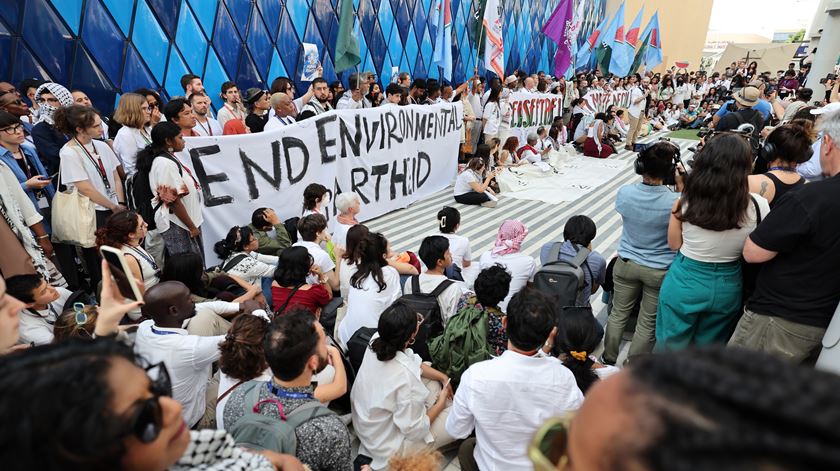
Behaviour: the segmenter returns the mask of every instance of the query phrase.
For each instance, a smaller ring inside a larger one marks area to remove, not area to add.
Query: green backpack
[[[429,345],[434,367],[448,375],[451,379],[454,388],[459,384],[461,376],[470,365],[492,358],[493,351],[488,342],[488,316],[487,312],[475,306],[475,299],[471,298],[468,304],[449,319],[442,335],[430,340]]]

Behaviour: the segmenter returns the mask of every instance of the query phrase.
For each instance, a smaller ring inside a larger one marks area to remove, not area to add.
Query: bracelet
[[[42,239],[46,239],[50,237],[50,235],[49,234],[46,234],[38,236],[35,238],[40,240]]]

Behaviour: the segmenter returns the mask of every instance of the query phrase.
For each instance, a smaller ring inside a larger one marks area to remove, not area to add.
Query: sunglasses
[[[563,418],[552,418],[540,427],[533,437],[528,448],[528,456],[534,467],[535,471],[563,471],[569,466],[570,462],[568,455],[568,430],[574,414],[569,414]]]
[[[150,379],[150,390],[154,396],[138,403],[132,414],[123,436],[133,435],[143,443],[149,443],[158,438],[163,425],[163,417],[162,408],[159,400],[161,396],[171,397],[172,391],[171,380],[165,364],[162,362],[143,368]]]

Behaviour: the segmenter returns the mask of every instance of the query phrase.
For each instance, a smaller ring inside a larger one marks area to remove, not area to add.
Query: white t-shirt
[[[630,94],[630,106],[628,109],[629,114],[636,118],[640,117],[644,109],[646,102],[643,98],[640,102],[636,103],[636,101],[644,96],[644,92],[642,91],[640,87],[636,86],[631,89]]]
[[[470,185],[470,183],[481,183],[478,176],[473,170],[466,169],[460,173],[456,179],[453,190],[454,196],[466,194],[474,191]]]
[[[36,311],[28,309],[21,310],[19,316],[19,344],[27,344],[33,342],[37,345],[42,345],[52,343],[54,336],[53,332],[54,324],[62,312],[64,305],[69,298],[72,292],[65,288],[61,287],[55,287],[59,294],[59,298],[48,305],[47,309]]]
[[[438,296],[438,301],[444,326],[450,317],[456,313],[457,308],[457,304],[461,296],[467,291],[467,287],[461,282],[455,281]],[[432,275],[427,273],[419,274],[419,282],[421,293],[431,293],[439,284],[448,279],[443,275]],[[403,290],[405,294],[412,294],[412,279],[406,280]]]
[[[350,279],[357,270],[357,266],[354,264],[349,264],[346,259],[342,258],[339,262],[340,269],[339,270],[340,290],[342,298],[347,302],[350,286]]]
[[[732,229],[724,231],[713,231],[701,228],[687,222],[683,222],[682,234],[683,238],[683,244],[680,251],[683,255],[694,260],[709,263],[721,263],[732,262],[740,259],[746,237],[756,228],[756,217],[754,204],[751,200],[747,208],[746,219],[741,225],[741,229]],[[766,199],[756,194],[751,194],[757,203],[763,219],[770,211],[769,205]]]
[[[137,153],[151,143],[150,138],[150,128],[145,128],[145,134],[140,131],[140,129],[123,126],[118,130],[113,142],[113,150],[121,161],[127,177],[133,175],[136,171],[136,157]]]
[[[504,313],[511,298],[525,287],[528,282],[532,279],[538,268],[538,265],[533,257],[520,253],[513,253],[501,255],[495,255],[490,250],[480,256],[480,269],[483,270],[492,266],[498,263],[504,266],[511,275],[512,279],[507,297],[498,306]]]
[[[239,383],[239,380],[231,377],[220,371],[219,375],[218,396],[220,396]],[[224,408],[233,391],[232,391],[220,400],[217,400],[216,409],[216,422],[217,430],[224,430]],[[271,380],[272,376],[270,368],[267,368],[261,375],[253,379],[255,381],[259,381],[266,382]],[[243,383],[236,387],[241,387],[244,383]]]
[[[535,164],[542,161],[541,156],[529,149],[526,149],[521,152],[520,160],[524,160],[530,163]]]
[[[289,125],[294,124],[296,121],[294,117],[290,116],[284,117],[280,117],[276,115],[270,117],[264,127],[264,131],[268,131],[282,128]]]
[[[219,136],[223,135],[223,129],[219,122],[215,119],[208,116],[206,123],[202,123],[197,120],[196,125],[192,131],[201,136]]]
[[[336,266],[327,252],[316,243],[309,241],[300,240],[292,246],[298,246],[305,247],[313,258],[315,263],[321,270],[322,274],[326,274],[330,271],[335,269]]]
[[[107,144],[101,141],[93,140],[84,146],[90,154],[89,157],[74,138],[62,147],[59,154],[60,158],[60,163],[61,182],[70,187],[74,187],[73,183],[87,180],[101,194],[114,203],[119,203],[116,191],[117,186],[115,176],[119,161],[115,154]],[[101,159],[109,189],[105,185],[97,162],[97,158]],[[95,210],[104,211],[109,209],[95,203]]]
[[[382,267],[383,277],[386,287],[380,292],[379,287],[371,275],[364,280],[361,289],[355,288],[350,283],[347,304],[347,312],[339,326],[338,333],[339,341],[344,345],[357,330],[362,327],[377,327],[379,318],[383,311],[402,295],[399,274],[395,268],[388,266]]]
[[[483,109],[483,118],[487,120],[484,126],[483,134],[493,135],[497,134],[501,123],[501,108],[497,102],[488,102]]]
[[[162,185],[178,189],[180,199],[195,227],[199,227],[203,223],[202,206],[202,193],[197,179],[193,178],[194,174],[191,168],[184,163],[186,159],[181,156],[183,151],[174,155],[179,164],[166,157],[158,157],[154,159],[149,176],[150,183],[153,193],[158,193],[154,190]],[[169,217],[170,222],[188,231],[187,225],[172,213]],[[159,230],[166,231],[165,227]],[[182,170],[179,172],[179,165]],[[153,205],[156,203],[153,198]]]
[[[447,238],[450,244],[450,251],[453,263],[458,265],[459,267],[464,268],[464,260],[471,261],[472,257],[469,240],[467,237],[452,233],[449,234],[443,233],[441,235]]]
[[[346,248],[346,241],[348,230],[354,226],[352,225],[342,224],[336,220],[333,233],[331,239],[334,245]]]

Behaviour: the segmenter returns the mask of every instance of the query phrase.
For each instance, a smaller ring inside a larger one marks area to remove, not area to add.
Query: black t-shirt
[[[777,316],[796,323],[820,327],[827,327],[840,300],[840,203],[840,175],[822,181],[808,184],[785,194],[771,212],[750,236],[751,240],[764,249],[777,252],[777,256],[763,265],[757,279],[757,288],[747,304],[748,309],[760,314]]]
[[[764,125],[764,117],[760,112],[751,108],[728,113],[723,116],[715,127],[715,131],[734,131],[743,123],[751,123],[755,128],[754,134],[757,138]],[[741,122],[738,118],[739,114],[742,118]],[[730,105],[734,107],[736,105]]]
[[[267,112],[261,116],[251,113],[246,117],[245,123],[248,127],[252,134],[253,133],[262,132],[267,122],[269,117],[269,113]]]

